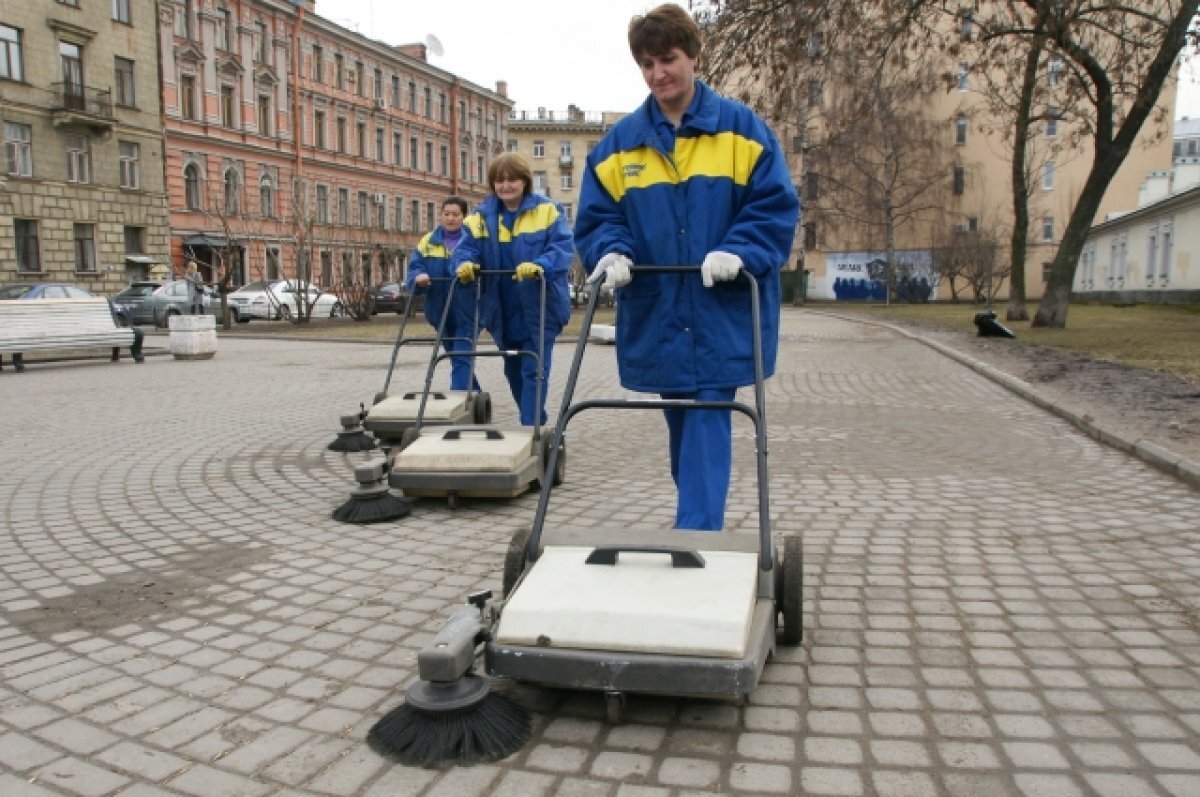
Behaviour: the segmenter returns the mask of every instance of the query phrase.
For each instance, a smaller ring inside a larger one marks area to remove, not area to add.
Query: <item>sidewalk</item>
[[[469,591],[499,588],[503,553],[512,532],[531,523],[536,499],[465,502],[457,511],[423,498],[409,518],[378,526],[342,525],[328,517],[354,486],[352,468],[366,456],[326,452],[342,416],[382,387],[390,346],[226,338],[214,360],[47,364],[0,376],[0,409],[7,426],[0,466],[0,795],[231,795],[617,795],[770,794],[873,795],[1200,795],[1200,636],[1197,632],[1200,494],[940,353],[892,330],[806,313],[785,313],[777,376],[768,384],[772,529],[805,540],[806,640],[801,648],[780,648],[746,706],[633,697],[625,725],[608,726],[599,696],[516,687],[515,696],[536,711],[532,742],[501,764],[435,771],[401,768],[377,757],[361,740],[415,672],[415,654]],[[674,513],[662,420],[656,413],[582,413],[570,427],[567,481],[551,502],[549,523],[670,525]],[[726,526],[736,534],[756,531],[752,433],[735,419],[735,476]],[[612,347],[589,346],[578,397],[619,394]],[[499,423],[514,421],[497,358],[479,365]],[[404,350],[393,385],[420,385],[425,356]],[[571,349],[557,349],[549,405],[557,408]]]

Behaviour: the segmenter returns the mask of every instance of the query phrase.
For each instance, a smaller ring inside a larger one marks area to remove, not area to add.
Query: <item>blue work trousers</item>
[[[664,414],[668,428],[671,474],[677,488],[678,498],[675,528],[705,531],[722,531],[724,523],[724,514],[731,477],[732,455],[732,432],[731,409],[701,410],[667,409]],[[661,394],[663,399],[687,399],[703,401],[733,401],[736,388],[700,389],[694,392]]]
[[[476,344],[473,334],[473,324],[457,324],[451,319],[447,319],[443,335],[443,346],[447,352],[455,352],[474,351]],[[477,379],[472,379],[471,369],[473,357],[451,357],[451,390],[466,391],[470,385],[473,390],[480,391],[480,386]]]
[[[537,400],[537,362],[534,357],[527,355],[504,356],[504,372],[514,399],[519,407],[521,426],[544,425],[547,421],[547,415],[545,411],[546,391],[543,385],[540,406]],[[545,344],[542,349],[542,367],[547,383],[553,346],[553,337],[545,335]],[[500,348],[508,350],[537,351],[537,341],[533,338],[527,338],[518,342],[510,341]]]

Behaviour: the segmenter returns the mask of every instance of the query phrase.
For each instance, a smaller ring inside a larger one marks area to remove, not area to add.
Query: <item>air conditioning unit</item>
[[[381,110],[385,108],[385,102],[382,97],[374,98],[374,108]]]
[[[380,205],[384,203],[385,197],[383,193],[375,193],[373,198],[376,205]]]

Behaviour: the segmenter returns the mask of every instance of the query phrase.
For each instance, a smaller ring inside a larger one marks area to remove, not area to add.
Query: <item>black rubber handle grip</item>
[[[659,545],[625,545],[617,544],[598,546],[591,552],[586,560],[585,564],[608,565],[616,565],[619,554],[623,552],[638,553],[655,553],[670,554],[673,568],[704,568],[706,563],[698,550]]]

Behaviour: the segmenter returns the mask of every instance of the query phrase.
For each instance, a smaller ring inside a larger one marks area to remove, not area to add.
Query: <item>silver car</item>
[[[188,280],[178,279],[165,282],[148,294],[143,296],[134,304],[130,305],[130,315],[134,324],[147,324],[159,327],[166,327],[169,323],[168,319],[174,315],[185,315],[191,312]],[[216,316],[218,322],[221,322],[221,306],[219,300],[206,288],[201,305],[205,314]]]

